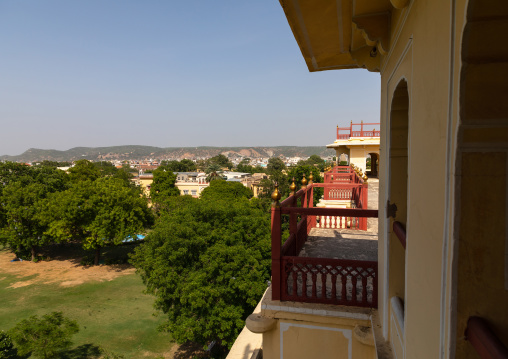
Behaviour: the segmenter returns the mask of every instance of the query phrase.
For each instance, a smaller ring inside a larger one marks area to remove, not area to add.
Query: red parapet
[[[282,281],[281,300],[353,306],[377,308],[378,287],[377,282],[377,262],[373,261],[344,260],[340,259],[298,257],[294,256],[283,256],[282,261]]]
[[[341,128],[337,126],[337,140],[346,140],[350,138],[357,137],[380,137],[380,131],[375,129],[369,130],[364,130],[364,126],[380,126],[380,123],[363,123],[363,120],[361,123],[357,123],[353,124],[351,121],[350,127],[345,127]]]
[[[271,210],[271,230],[272,262],[272,296],[273,300],[280,300],[281,270],[281,216],[280,207],[273,206]]]

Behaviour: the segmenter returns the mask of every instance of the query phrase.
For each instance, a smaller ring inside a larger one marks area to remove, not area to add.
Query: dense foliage
[[[197,167],[195,163],[191,160],[187,159],[183,159],[180,161],[175,160],[167,161],[162,161],[161,164],[163,166],[168,170],[174,172],[191,172],[196,171]]]
[[[116,168],[109,166],[97,166],[87,160],[82,160],[69,170],[69,175],[53,166],[27,166],[23,164],[0,163],[0,228],[1,240],[20,256],[24,256],[29,251],[34,261],[36,248],[50,244],[68,241],[81,241],[85,249],[96,249],[96,265],[100,255],[100,248],[106,245],[118,245],[128,236],[142,232],[152,221],[152,214],[148,207],[147,199],[142,196],[140,190],[134,187],[125,176],[116,176],[119,172]]]
[[[253,197],[252,191],[239,182],[229,182],[222,180],[211,181],[209,186],[202,191],[200,198],[206,200],[224,200],[233,201],[237,199],[244,198],[249,199]]]
[[[17,166],[13,166],[7,164],[4,172],[7,173],[9,168],[13,168],[15,170],[7,180],[2,187],[1,198],[1,202],[3,222],[3,240],[7,242],[11,248],[18,252],[24,250],[30,251],[33,260],[35,255],[35,247],[49,243],[51,240],[46,234],[47,226],[38,219],[39,213],[41,209],[41,203],[52,193],[64,190],[68,187],[68,181],[64,172],[50,167],[29,167],[21,169]]]
[[[180,195],[179,189],[175,186],[177,178],[177,175],[173,173],[170,169],[165,166],[161,166],[153,172],[153,181],[151,185],[150,192],[150,196],[153,203],[159,203],[164,202],[167,198]]]
[[[11,338],[8,333],[4,332],[5,331],[0,331],[0,359],[7,359],[16,357],[16,353],[17,351],[15,350],[14,345]]]
[[[236,183],[216,181],[205,192],[202,199],[196,199],[186,196],[171,199],[166,211],[157,221],[153,230],[142,245],[138,247],[132,259],[147,286],[148,291],[156,296],[156,307],[168,315],[166,328],[178,342],[194,341],[205,345],[214,340],[224,347],[230,347],[244,325],[244,321],[251,312],[265,291],[270,274],[270,217],[257,202],[246,199],[252,194],[239,190]],[[227,196],[223,195],[229,188],[233,194]]]
[[[319,171],[323,172],[325,167],[326,167],[326,161],[319,156],[317,155],[312,155],[306,160],[302,160],[298,162],[297,166],[304,165],[308,165],[318,167]]]
[[[35,357],[44,359],[57,357],[58,353],[72,345],[71,336],[80,331],[77,322],[63,316],[62,312],[53,312],[41,317],[33,316],[20,322],[13,328],[9,332],[9,334],[15,344],[19,354],[22,355],[31,354]]]
[[[261,189],[259,197],[262,198],[270,198],[276,183],[283,199],[289,196],[290,192],[290,186],[294,179],[297,191],[301,188],[304,173],[308,182],[312,172],[314,184],[323,182],[320,172],[319,166],[315,164],[309,164],[305,161],[300,161],[298,165],[287,168],[281,160],[277,158],[271,158],[268,163],[267,170],[269,177],[268,179],[263,179],[260,184]],[[319,188],[314,188],[314,204],[317,204],[323,193],[323,189]],[[317,161],[317,159],[308,159],[312,163]]]
[[[265,173],[266,169],[260,166],[259,165],[254,167],[255,166],[250,165],[250,160],[249,158],[245,158],[236,166],[235,170],[236,172],[251,173],[251,174],[256,173]]]

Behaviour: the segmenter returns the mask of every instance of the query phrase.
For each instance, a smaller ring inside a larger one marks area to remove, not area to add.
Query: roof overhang
[[[408,0],[279,0],[310,72],[338,69],[365,68],[371,71],[379,71],[381,58],[389,49],[389,44],[392,13],[407,6]]]

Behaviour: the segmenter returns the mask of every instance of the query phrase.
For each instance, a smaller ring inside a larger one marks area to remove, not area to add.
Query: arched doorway
[[[370,176],[374,177],[378,177],[379,161],[379,154],[374,152],[370,153],[369,152],[370,160]]]
[[[390,146],[389,161],[389,201],[392,206],[395,205],[397,209],[390,217],[388,240],[389,256],[388,298],[397,298],[397,302],[401,303],[401,311],[403,311],[403,304],[405,296],[405,248],[397,236],[392,230],[394,221],[400,222],[405,228],[407,220],[408,166],[409,110],[409,100],[408,85],[406,80],[401,80],[394,91],[391,105],[389,135]]]

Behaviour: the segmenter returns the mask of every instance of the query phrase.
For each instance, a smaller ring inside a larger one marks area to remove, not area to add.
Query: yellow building
[[[210,185],[206,180],[206,176],[204,173],[192,172],[174,172],[177,176],[177,180],[175,185],[180,191],[180,195],[190,195],[196,198],[198,198],[204,189]],[[150,191],[151,185],[153,181],[153,174],[142,174],[132,179],[137,185],[142,187],[144,194],[148,197],[150,197]]]
[[[310,72],[337,69],[361,68],[381,73],[380,149],[377,290],[377,297],[368,309],[352,306],[293,302],[273,299],[274,283],[263,299],[257,313],[249,318],[247,326],[262,334],[263,358],[278,358],[490,358],[488,352],[497,351],[499,359],[508,357],[508,177],[508,49],[503,40],[508,32],[508,2],[504,0],[347,0],[341,1],[281,0],[281,5]]]
[[[150,196],[150,188],[153,181],[153,174],[141,174],[132,179],[136,184],[142,188],[144,194],[149,198]]]
[[[346,154],[349,164],[353,164],[365,173],[367,172],[367,159],[371,158],[371,166],[370,171],[372,176],[378,176],[378,165],[380,142],[380,123],[362,123],[357,124],[350,123],[350,127],[341,128],[337,125],[337,138],[333,143],[326,146],[328,148],[333,148],[336,152],[337,164],[339,164],[342,157]]]

